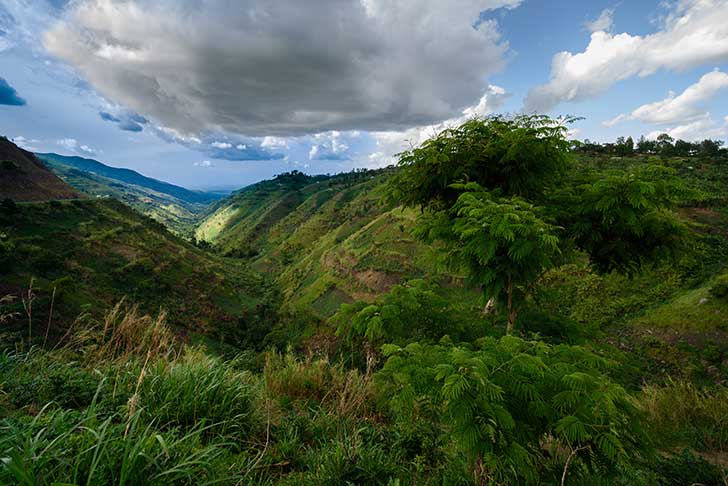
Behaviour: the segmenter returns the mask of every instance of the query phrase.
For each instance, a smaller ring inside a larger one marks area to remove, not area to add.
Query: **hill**
[[[42,334],[49,325],[52,336],[65,332],[81,313],[98,319],[109,307],[124,299],[139,305],[143,312],[155,313],[164,308],[169,322],[185,336],[206,336],[234,341],[238,328],[245,327],[246,319],[252,319],[270,296],[262,279],[239,262],[227,260],[207,253],[168,232],[162,225],[113,199],[99,200],[77,200],[69,202],[29,203],[5,207],[0,212],[0,295],[14,298],[14,310],[24,317],[13,320],[16,324],[29,319],[20,299],[34,300],[32,321]]]
[[[436,279],[441,293],[471,316],[477,316],[483,305],[478,292],[464,289],[461,277],[443,271],[431,249],[410,235],[417,212],[395,207],[385,199],[386,182],[393,172],[389,169],[328,176],[308,176],[295,172],[253,185],[216,204],[197,229],[197,239],[212,242],[223,254],[249,261],[253,269],[270,274],[282,293],[286,309],[308,312],[320,320],[332,316],[343,303],[378,300],[396,285],[414,278]],[[720,367],[721,356],[728,356],[728,304],[710,292],[725,279],[728,224],[728,201],[724,198],[728,184],[728,166],[723,159],[642,156],[621,157],[581,155],[578,167],[582,170],[626,169],[654,163],[675,170],[692,191],[685,198],[679,215],[695,231],[694,247],[680,264],[647,269],[642,274],[630,277],[594,272],[584,254],[549,272],[540,283],[539,302],[532,302],[524,323],[526,330],[567,340],[594,333],[606,333],[604,339],[650,361],[655,368],[676,373],[686,362],[693,362],[695,372],[705,373],[703,350],[716,348],[710,362],[718,365],[720,376],[728,376],[728,366]]]
[[[186,237],[192,236],[195,226],[208,207],[210,202],[222,196],[206,193],[199,193],[144,177],[130,170],[113,168],[96,161],[75,157],[66,157],[48,154],[39,156],[44,163],[63,180],[82,193],[99,198],[113,198],[123,202],[140,212],[160,222],[177,234]],[[140,185],[132,181],[140,182],[146,185]]]
[[[152,484],[412,484],[480,484],[490,481],[489,468],[502,468],[502,484],[566,484],[597,484],[721,484],[728,462],[726,424],[728,365],[728,203],[728,166],[723,159],[639,156],[621,157],[583,155],[572,169],[597,177],[649,164],[671,168],[689,187],[680,193],[679,217],[691,228],[690,248],[677,260],[661,259],[629,275],[596,272],[584,253],[573,251],[540,276],[520,313],[515,335],[505,336],[502,306],[485,313],[477,290],[466,289],[461,276],[443,270],[433,248],[411,235],[418,212],[397,207],[386,198],[393,170],[362,171],[334,176],[310,176],[294,172],[251,186],[212,206],[196,235],[214,247],[192,245],[113,198],[0,205],[0,294],[16,298],[0,300],[0,418],[1,483],[6,484],[145,482]],[[113,307],[122,297],[140,305],[142,313]],[[485,463],[473,444],[491,448]],[[166,308],[171,330],[155,315]]]
[[[284,296],[287,308],[308,311],[320,318],[330,317],[342,304],[359,300],[372,301],[398,284],[417,278],[436,278],[445,292],[458,294],[454,301],[466,302],[468,307],[481,307],[477,294],[463,289],[460,276],[450,274],[439,267],[430,247],[415,240],[410,233],[415,215],[414,211],[403,210],[385,201],[384,186],[392,170],[366,170],[332,176],[309,176],[295,172],[248,187],[216,205],[197,229],[196,239],[214,244],[226,255],[246,259],[254,269],[273,275]]]
[[[59,164],[86,172],[105,177],[105,178],[151,190],[155,193],[167,195],[187,203],[208,204],[220,198],[217,194],[198,191],[192,191],[181,187],[144,176],[135,171],[128,169],[111,167],[96,160],[73,156],[64,156],[52,153],[36,154],[42,161],[51,164]]]
[[[33,154],[18,147],[5,137],[0,137],[0,199],[10,199],[16,201],[38,201],[56,199],[72,199],[80,197],[76,191],[46,168]]]

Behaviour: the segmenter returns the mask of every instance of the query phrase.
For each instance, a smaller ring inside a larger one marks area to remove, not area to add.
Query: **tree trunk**
[[[518,310],[513,301],[513,283],[511,278],[509,276],[507,284],[507,291],[508,295],[507,302],[507,323],[506,334],[508,335],[512,334],[514,328]]]
[[[485,316],[489,315],[495,311],[496,309],[496,303],[495,299],[491,297],[487,302],[482,312],[482,315]]]

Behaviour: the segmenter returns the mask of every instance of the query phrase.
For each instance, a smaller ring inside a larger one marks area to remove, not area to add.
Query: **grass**
[[[713,296],[710,292],[713,283],[709,282],[705,286],[681,292],[671,300],[653,309],[647,314],[635,320],[634,324],[642,327],[655,329],[676,331],[680,333],[702,333],[714,331],[728,332],[728,302]]]
[[[451,306],[452,323],[468,328],[466,341],[477,348],[479,336],[500,334],[499,314],[483,317],[481,294],[463,288],[461,277],[442,270],[430,249],[409,236],[415,214],[381,203],[387,172],[369,172],[331,177],[289,176],[258,184],[215,206],[200,234],[215,240],[220,251],[241,259],[203,251],[166,232],[158,224],[111,200],[19,205],[16,214],[0,214],[0,259],[12,255],[0,281],[0,294],[27,295],[29,279],[35,278],[31,346],[27,338],[28,320],[20,300],[0,302],[0,317],[20,313],[6,320],[3,337],[0,358],[0,484],[327,484],[400,485],[473,484],[467,462],[453,446],[450,430],[433,420],[405,423],[396,419],[377,374],[378,349],[367,353],[363,341],[345,348],[325,321],[344,302],[378,302],[393,284],[416,277],[428,277]],[[685,218],[710,218],[689,258],[673,266],[655,268],[632,278],[594,274],[582,256],[547,274],[523,314],[523,330],[555,344],[576,341],[617,363],[611,378],[624,384],[641,410],[660,455],[620,475],[619,484],[725,484],[717,456],[726,453],[728,398],[723,384],[728,368],[722,319],[726,304],[724,217],[720,211],[685,211]],[[557,461],[541,470],[544,480],[558,485],[562,469]],[[576,464],[569,476],[588,484],[601,484]],[[706,177],[697,181],[710,190],[716,185]],[[353,367],[343,364],[354,354],[361,355]],[[49,321],[52,332],[47,344],[42,339]],[[413,398],[415,410],[426,402]]]
[[[314,485],[471,484],[464,458],[453,450],[445,429],[436,423],[395,421],[385,405],[388,401],[377,381],[374,362],[363,370],[351,369],[322,357],[301,357],[288,353],[266,352],[262,372],[249,371],[250,361],[243,355],[233,359],[217,358],[201,347],[178,347],[168,340],[149,337],[171,334],[163,322],[122,306],[110,309],[106,325],[78,331],[68,345],[52,351],[36,347],[25,353],[6,352],[0,356],[0,483],[28,485],[74,484],[193,484]],[[655,433],[668,451],[705,444],[702,449],[725,450],[725,392],[676,383],[663,387],[647,387],[637,398]],[[697,478],[690,470],[703,459],[684,454],[646,469],[629,472],[624,482],[634,484],[637,477],[660,478],[657,468],[665,467],[673,477]],[[138,346],[131,336],[146,336]],[[663,479],[653,484],[672,484]]]
[[[686,381],[671,381],[663,386],[650,385],[644,388],[638,399],[647,416],[647,422],[654,430],[654,436],[664,444],[674,447],[686,446],[702,451],[728,452],[728,391],[724,388],[702,388]]]

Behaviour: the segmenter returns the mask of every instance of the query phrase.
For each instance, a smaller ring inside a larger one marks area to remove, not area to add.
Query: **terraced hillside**
[[[19,325],[27,335],[29,325],[43,334],[48,326],[52,335],[64,332],[81,313],[96,317],[122,299],[138,304],[142,311],[155,314],[163,308],[167,313],[168,321],[184,334],[213,336],[231,340],[247,320],[257,319],[256,310],[268,297],[262,280],[236,260],[229,261],[205,252],[168,232],[162,225],[113,199],[99,200],[75,200],[70,202],[26,203],[0,208],[0,297],[9,296],[14,302],[5,310],[16,318],[3,328],[17,330]],[[27,303],[32,300],[32,316],[28,316]]]
[[[70,157],[53,154],[38,154],[38,158],[62,179],[79,191],[94,197],[111,197],[119,200],[162,223],[177,234],[187,237],[191,236],[200,217],[207,209],[209,205],[222,197],[217,194],[194,191],[146,177],[132,170],[115,168],[94,160],[77,157]]]
[[[449,301],[478,314],[483,304],[477,291],[463,289],[462,280],[438,266],[433,250],[415,239],[410,232],[417,213],[396,208],[385,200],[385,184],[392,170],[377,170],[340,175],[311,177],[295,172],[248,187],[216,205],[197,230],[197,238],[211,242],[225,254],[249,261],[253,268],[270,274],[282,291],[287,310],[311,310],[319,319],[331,316],[341,304],[359,300],[374,301],[393,286],[413,278],[436,276]],[[526,330],[569,340],[605,331],[607,340],[651,362],[658,370],[674,370],[690,362],[693,370],[709,380],[705,370],[728,377],[728,363],[720,365],[728,356],[728,303],[720,289],[725,286],[727,258],[728,206],[725,196],[728,185],[728,165],[724,159],[581,156],[579,170],[625,169],[638,164],[662,164],[675,170],[691,189],[685,196],[680,213],[695,233],[691,251],[679,264],[650,269],[633,277],[596,273],[582,254],[546,274],[539,285],[538,300],[531,303],[527,318],[523,320]]]
[[[334,176],[308,176],[296,172],[254,185],[219,203],[198,228],[196,236],[219,247],[224,254],[249,260],[253,268],[273,275],[284,296],[288,309],[309,310],[319,317],[329,317],[341,304],[358,300],[371,301],[396,285],[410,279],[436,275],[445,292],[460,294],[456,300],[465,301],[475,307],[480,305],[477,294],[463,289],[460,278],[439,268],[430,248],[415,240],[410,233],[416,214],[412,211],[396,208],[385,199],[385,183],[392,170],[362,171]]]

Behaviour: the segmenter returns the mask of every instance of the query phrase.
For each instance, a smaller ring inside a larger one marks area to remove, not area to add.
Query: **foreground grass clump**
[[[160,431],[142,420],[139,412],[132,415],[117,413],[105,418],[93,405],[82,414],[67,410],[43,411],[31,420],[4,419],[1,426],[0,447],[3,451],[3,466],[0,470],[0,480],[5,484],[33,485],[44,484],[197,484],[216,478],[215,464],[226,452],[224,443],[205,444],[202,439],[205,428],[198,426],[187,432],[178,430]]]
[[[663,386],[649,386],[644,389],[639,400],[649,419],[649,423],[655,430],[655,436],[668,443],[675,443],[701,450],[728,452],[728,390],[724,388],[700,388],[687,381],[672,381]]]

